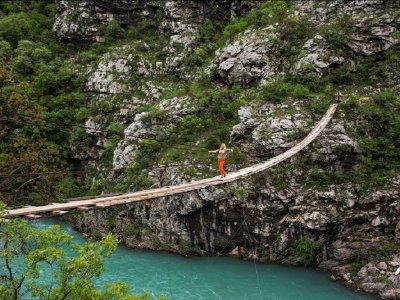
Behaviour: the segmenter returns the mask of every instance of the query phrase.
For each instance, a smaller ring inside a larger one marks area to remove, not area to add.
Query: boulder
[[[247,86],[256,81],[263,78],[267,79],[280,73],[285,62],[279,59],[276,51],[275,42],[276,34],[273,27],[269,27],[261,30],[245,32],[239,39],[228,45],[224,48],[217,50],[213,61],[208,68],[208,72],[212,78],[218,79],[230,85],[239,84],[243,86]]]
[[[379,262],[377,265],[377,267],[378,269],[386,271],[387,269],[387,264],[384,262]]]
[[[299,59],[292,70],[293,73],[297,73],[310,72],[310,65],[314,71],[321,74],[326,69],[327,69],[333,65],[339,65],[343,63],[346,59],[341,54],[330,45],[326,41],[321,35],[317,34],[316,36],[311,39],[307,40],[303,47],[302,53],[299,57]]]
[[[130,83],[132,82],[130,79],[132,75],[145,76],[152,74],[152,67],[150,63],[140,55],[138,53],[134,47],[128,46],[124,46],[116,49],[111,52],[106,54],[102,57],[95,70],[91,74],[86,84],[86,89],[91,92],[95,93],[110,94],[118,94],[130,91]]]

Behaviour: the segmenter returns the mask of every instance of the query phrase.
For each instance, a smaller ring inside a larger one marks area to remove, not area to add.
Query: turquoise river
[[[328,273],[319,272],[311,268],[295,267],[289,267],[272,264],[262,264],[225,257],[192,257],[188,258],[168,253],[133,250],[121,246],[106,262],[106,270],[98,280],[99,284],[118,280],[126,282],[134,292],[148,291],[154,295],[166,295],[168,300],[212,300],[216,299],[227,300],[287,300],[305,300],[376,299],[370,296],[352,292],[339,283],[331,281]],[[36,226],[45,228],[53,224],[60,224],[64,230],[71,234],[78,240],[82,241],[82,236],[67,224],[54,219],[46,219],[34,222]]]

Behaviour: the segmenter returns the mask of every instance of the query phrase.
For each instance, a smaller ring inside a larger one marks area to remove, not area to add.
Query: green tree
[[[22,40],[18,42],[18,46],[15,51],[15,56],[13,65],[15,73],[19,75],[30,75],[34,73],[35,69],[35,65],[39,63],[46,63],[51,59],[52,55],[51,51],[41,44],[26,40]]]
[[[108,284],[98,289],[92,280],[99,277],[104,270],[104,259],[112,254],[117,246],[117,240],[110,234],[98,242],[87,242],[83,244],[79,244],[73,241],[71,236],[64,232],[56,225],[44,230],[33,227],[26,220],[6,218],[5,205],[0,203],[0,242],[1,246],[0,255],[0,299],[16,300],[27,294],[34,299],[71,300],[108,299],[145,300],[153,298],[147,293],[137,295],[131,294],[126,284],[120,282]],[[44,281],[41,274],[44,269],[51,273],[51,281]]]
[[[7,41],[1,40],[0,41],[0,61],[3,62],[10,58],[12,54],[12,49],[11,45]]]
[[[7,66],[1,65],[0,72],[0,172],[3,176],[0,185],[0,191],[2,196],[6,203],[15,205],[25,203],[29,200],[32,205],[36,200],[41,201],[46,198],[44,195],[51,194],[54,184],[54,178],[48,177],[44,178],[37,175],[32,175],[32,177],[19,177],[18,174],[33,174],[58,170],[63,170],[62,155],[60,148],[56,143],[46,139],[46,128],[45,108],[40,105],[32,103],[23,90],[29,88],[29,84],[16,82]]]
[[[0,2],[0,39],[6,40],[14,47],[16,47],[21,39],[25,39],[33,41],[38,41],[47,42],[53,38],[51,27],[54,22],[55,10],[55,4],[50,0],[43,0],[37,1],[26,0],[22,1],[4,1]]]

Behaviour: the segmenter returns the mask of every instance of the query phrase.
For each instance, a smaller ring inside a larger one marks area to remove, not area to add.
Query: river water
[[[187,258],[168,253],[133,250],[120,246],[116,251],[106,262],[106,270],[98,280],[99,284],[115,281],[123,281],[128,284],[133,292],[147,291],[154,295],[166,295],[168,300],[212,300],[216,299],[227,300],[308,300],[377,299],[370,296],[354,293],[338,283],[332,282],[329,278],[329,274],[316,271],[311,268],[297,267],[291,267],[269,264],[262,264],[225,257],[195,257]],[[45,219],[34,222],[37,227],[45,228],[53,224],[60,224],[62,229],[74,236],[77,240],[82,241],[82,236],[67,224],[54,219]]]

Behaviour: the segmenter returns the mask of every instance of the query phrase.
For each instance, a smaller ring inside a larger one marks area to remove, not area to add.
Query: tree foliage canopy
[[[149,300],[153,298],[147,293],[136,295],[132,294],[126,284],[119,282],[107,284],[99,288],[95,284],[95,279],[99,277],[104,270],[104,260],[112,254],[117,246],[117,241],[110,233],[98,242],[87,241],[83,244],[76,243],[70,235],[61,230],[57,224],[47,229],[38,229],[25,220],[5,218],[4,204],[0,204],[0,299],[19,299],[23,296],[28,296],[34,299],[69,300],[108,300],[112,299],[139,300]],[[48,274],[52,280],[43,280],[44,274]]]

